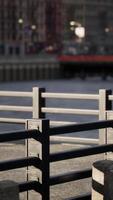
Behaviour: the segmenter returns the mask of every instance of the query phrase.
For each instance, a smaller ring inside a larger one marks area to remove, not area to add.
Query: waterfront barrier
[[[99,154],[107,152],[113,152],[113,144],[109,144],[99,145],[91,147],[86,147],[81,149],[67,150],[69,151],[51,153],[49,152],[50,142],[50,136],[58,134],[64,134],[81,131],[88,131],[96,129],[113,128],[113,120],[109,120],[93,122],[80,124],[73,124],[63,126],[55,127],[50,127],[49,120],[45,119],[31,119],[26,121],[26,126],[27,130],[14,132],[2,133],[0,135],[0,142],[5,142],[17,140],[22,139],[27,139],[26,146],[27,152],[26,157],[12,160],[6,160],[0,162],[0,171],[4,171],[19,168],[27,167],[27,182],[18,183],[19,191],[22,192],[28,191],[27,197],[32,200],[32,194],[29,190],[34,190],[35,192],[40,193],[42,200],[50,200],[50,186],[66,183],[73,181],[81,180],[92,176],[92,170],[91,168],[69,172],[63,174],[59,174],[50,176],[49,172],[51,163],[80,157],[79,158],[91,155]],[[77,200],[85,200],[83,199],[91,200],[91,193],[89,194],[80,195],[75,197],[70,197],[70,199]]]
[[[61,78],[60,65],[56,59],[48,59],[42,58],[42,59],[34,57],[32,58],[28,57],[24,58],[23,57],[15,58],[17,57],[13,57],[11,58],[4,58],[6,59],[1,58],[0,61],[0,81],[27,81],[31,80],[50,79],[54,79]]]
[[[27,142],[25,144],[26,152],[26,157],[21,159],[11,160],[0,162],[0,171],[4,171],[12,169],[19,168],[27,167],[28,175],[26,178],[27,182],[18,183],[19,191],[21,192],[28,191],[28,195],[32,200],[32,193],[28,190],[33,190],[41,194],[43,200],[49,200],[50,195],[49,190],[50,186],[60,184],[65,182],[81,180],[85,178],[91,177],[92,173],[92,169],[87,169],[71,172],[50,177],[49,172],[50,163],[53,163],[59,161],[92,155],[97,154],[102,154],[102,159],[105,158],[104,154],[107,153],[107,158],[112,157],[113,145],[113,136],[112,132],[113,122],[113,115],[112,106],[113,96],[111,90],[107,90],[101,89],[98,94],[88,94],[70,93],[46,92],[45,88],[34,87],[31,92],[19,91],[0,91],[0,98],[19,98],[21,103],[16,105],[10,105],[0,104],[0,108],[1,114],[8,111],[8,116],[4,117],[0,116],[0,123],[23,124],[26,130],[22,131],[13,132],[0,134],[0,142],[10,142],[16,140],[23,139],[27,139]],[[69,151],[49,154],[49,148],[51,141],[64,143],[78,143],[95,145],[96,146],[86,147],[82,149],[78,149]],[[97,139],[74,137],[70,139],[69,135],[68,137],[62,136],[63,134],[67,134],[79,132],[84,132],[84,137],[85,135],[84,131],[95,130],[99,128],[99,138]],[[53,117],[57,114],[63,114],[67,115],[71,114],[76,117],[76,116],[81,115],[86,119],[86,123],[81,123],[73,121],[53,121]],[[87,109],[83,107],[79,109],[76,107],[72,108],[70,105],[70,101],[79,101],[82,100],[84,105],[84,101],[93,101],[97,103],[97,109]],[[87,199],[91,199],[91,192],[90,194],[78,195],[80,196],[69,198],[72,199],[80,200]],[[31,119],[28,120],[24,117],[18,117],[18,113],[31,113]],[[57,98],[61,103],[60,108],[56,103],[53,107],[48,106],[50,101],[51,106],[51,101],[55,101]],[[94,122],[87,123],[87,116],[96,116],[97,120]],[[69,106],[65,108],[63,103],[65,100],[69,101]],[[52,114],[49,121],[44,118],[47,118],[47,114]],[[28,98],[32,104],[27,105]],[[9,113],[13,111],[13,118]]]
[[[54,120],[53,119],[56,115],[60,115],[64,114],[65,116],[69,116],[70,114],[76,117],[77,116],[82,115],[87,122],[87,116],[94,117],[96,117],[96,120],[106,120],[113,119],[112,103],[113,99],[112,91],[110,90],[100,89],[98,94],[86,94],[72,93],[46,92],[45,88],[42,88],[34,87],[31,92],[19,91],[0,91],[0,97],[11,98],[20,98],[21,105],[0,105],[0,111],[8,111],[8,116],[10,117],[0,117],[0,122],[3,123],[9,123],[24,124],[24,126],[26,122],[26,118],[21,117],[18,117],[18,113],[31,113],[31,118],[35,119],[46,118],[48,114],[52,116],[49,117],[50,121],[50,126],[54,127],[55,126],[72,124],[79,123],[71,120],[64,121]],[[52,135],[51,140],[58,142],[63,142],[67,143],[67,141],[70,143],[77,143],[94,144],[94,145],[99,143],[102,144],[111,143],[113,139],[112,133],[110,129],[101,129],[103,130],[99,130],[99,138],[96,139],[83,137],[84,138],[78,137],[71,138],[69,137],[53,136]],[[89,106],[88,102],[93,102],[97,105],[95,106],[99,109],[94,109],[84,108],[84,102],[87,101],[87,107]],[[82,101],[82,108],[76,108],[76,103],[72,109],[70,101],[74,101],[75,103],[78,101]],[[50,103],[51,106],[51,101],[53,102],[58,99],[59,103],[59,104],[52,107],[46,105]],[[27,102],[29,98],[31,100],[31,104],[27,106],[26,102]],[[66,100],[68,103],[68,108],[66,107],[64,101]],[[13,112],[13,117],[10,116],[9,112]]]
[[[36,163],[36,165],[41,161],[38,158],[34,157],[31,157],[27,158],[23,158],[12,160],[2,161],[4,162],[0,161],[0,171],[4,171],[18,168],[26,167],[30,165],[35,165]],[[34,130],[32,131],[25,131],[11,132],[0,134],[0,142],[12,141],[15,140],[24,139],[32,137],[37,137],[36,131]],[[30,181],[28,182],[24,182],[18,183],[19,191],[22,192],[32,189],[35,189],[37,186],[37,191],[40,187],[40,184],[34,181]]]

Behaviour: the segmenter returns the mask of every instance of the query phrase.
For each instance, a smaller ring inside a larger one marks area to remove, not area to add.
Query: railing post
[[[107,112],[105,111],[110,110],[112,109],[112,105],[110,100],[109,99],[109,95],[111,95],[112,91],[110,90],[100,89],[99,92],[99,120],[107,120]],[[107,129],[100,129],[99,132],[99,143],[102,144],[106,144],[107,142]]]
[[[107,131],[107,144],[113,144],[113,128],[108,128]],[[113,120],[113,111],[107,111],[107,120]],[[109,152],[108,154],[107,152],[107,159],[112,159],[113,161],[113,152]]]
[[[92,198],[90,199],[95,200],[112,200],[113,198],[113,188],[112,190],[113,182],[113,161],[109,160],[100,160],[102,161],[98,161],[94,163],[93,162],[92,177]]]
[[[40,133],[41,137],[41,141],[39,142],[33,139],[27,140],[27,145],[26,143],[27,149],[27,156],[35,156],[39,158],[42,162],[42,166],[41,170],[37,169],[33,167],[28,167],[27,172],[27,180],[35,180],[39,181],[42,185],[42,196],[40,196],[34,192],[28,192],[27,196],[27,200],[31,200],[37,198],[35,199],[49,200],[49,120],[43,119],[29,119],[31,120],[27,120],[27,129],[37,129]],[[38,132],[37,133],[38,135]]]
[[[3,181],[0,181],[0,200],[19,200],[19,188],[17,183],[13,181],[7,180]]]
[[[45,107],[45,99],[41,97],[41,93],[44,92],[45,92],[45,88],[41,88],[35,87],[33,89],[33,116],[32,114],[33,119],[38,119],[45,118],[45,113],[42,113],[41,110],[42,107]]]

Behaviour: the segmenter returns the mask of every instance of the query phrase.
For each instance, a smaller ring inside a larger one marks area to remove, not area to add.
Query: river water
[[[23,82],[12,82],[0,83],[0,90],[17,91],[31,91],[33,86],[34,87],[45,87],[47,92],[62,92],[77,93],[98,94],[100,88],[101,89],[113,89],[113,79],[109,79],[105,81],[100,79],[99,77],[94,77],[96,78],[89,78],[85,80],[77,79],[72,79],[52,80],[46,80]],[[80,108],[97,109],[98,109],[98,105],[96,101],[92,101],[92,100],[88,101],[78,100],[65,100],[53,99],[49,99],[46,104],[47,106],[52,107]],[[70,121],[85,122],[99,120],[95,117],[86,116],[78,115],[79,116],[71,115],[58,114],[54,115],[49,114],[46,116],[48,119],[57,120],[61,120],[66,121],[64,120]],[[23,100],[19,98],[15,98],[5,97],[0,99],[0,104],[22,105],[23,104]],[[31,118],[31,115],[27,113],[22,114],[22,113],[9,112],[5,112],[1,111],[0,116],[4,117],[16,117]],[[0,124],[0,131],[3,132],[3,131],[16,130],[24,127],[21,127],[16,125],[8,124]],[[97,137],[98,133],[94,131],[93,132],[79,133],[76,134],[76,136],[85,137]],[[31,100],[27,98],[28,99],[24,99],[24,101],[25,105],[29,105],[31,104]],[[74,134],[70,134],[71,137]]]

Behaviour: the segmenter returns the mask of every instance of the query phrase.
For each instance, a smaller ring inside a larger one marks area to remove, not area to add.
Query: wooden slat
[[[0,91],[0,96],[9,97],[32,97],[32,92],[23,92],[9,91]]]
[[[0,110],[3,111],[12,111],[25,112],[32,112],[32,107],[28,106],[14,106],[4,105],[0,105]]]
[[[73,93],[50,93],[44,92],[46,93],[42,93],[42,97],[45,98],[53,98],[68,99],[80,99],[84,100],[87,99],[94,100],[98,100],[99,99],[99,95],[91,94],[83,94],[75,93],[77,94]]]
[[[41,111],[45,113],[50,113],[65,114],[74,114],[89,115],[98,115],[99,113],[99,111],[97,110],[81,109],[75,109],[61,108],[54,108],[50,107],[52,108],[48,107],[43,107],[42,106]]]
[[[3,123],[11,123],[24,124],[26,123],[26,119],[12,118],[0,118],[0,122]]]

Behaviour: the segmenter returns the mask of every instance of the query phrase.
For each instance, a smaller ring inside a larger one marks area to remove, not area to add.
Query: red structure
[[[58,57],[58,60],[62,63],[88,63],[92,64],[97,63],[113,63],[113,55],[74,55],[76,56],[70,55],[62,55]]]

